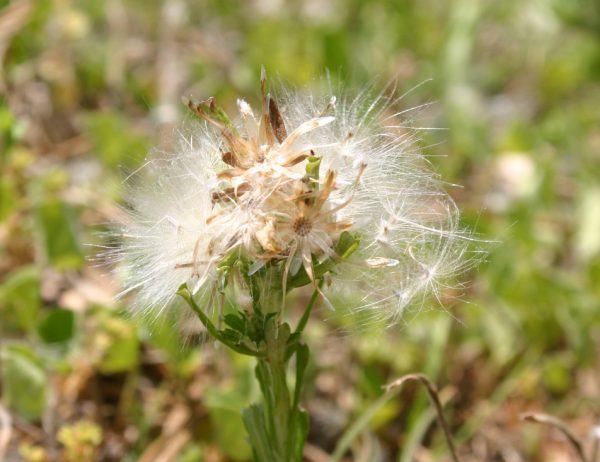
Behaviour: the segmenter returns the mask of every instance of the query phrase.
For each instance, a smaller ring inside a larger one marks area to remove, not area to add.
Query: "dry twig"
[[[564,422],[556,417],[547,414],[539,413],[520,413],[520,419],[537,423],[547,424],[558,429],[569,441],[576,451],[579,457],[582,462],[589,462],[589,459],[586,457],[582,442],[570,429]]]
[[[444,417],[442,407],[437,388],[425,375],[418,373],[404,375],[403,376],[391,383],[385,386],[386,391],[390,391],[394,388],[402,386],[406,381],[418,381],[426,387],[431,401],[437,413],[438,422],[443,430],[446,441],[453,460],[455,462],[460,462],[460,459],[457,454],[448,426]]]

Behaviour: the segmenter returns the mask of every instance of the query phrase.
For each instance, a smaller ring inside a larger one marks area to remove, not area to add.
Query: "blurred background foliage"
[[[260,65],[289,85],[311,86],[323,75],[354,90],[396,81],[399,93],[413,89],[399,104],[406,109],[433,102],[422,110],[406,112],[415,126],[449,129],[423,132],[421,144],[464,212],[464,221],[484,239],[494,240],[486,263],[463,278],[464,290],[449,289],[443,293],[443,309],[419,307],[400,325],[383,332],[347,333],[353,326],[324,310],[309,324],[312,384],[304,397],[313,425],[306,459],[318,462],[335,452],[338,461],[441,461],[449,458],[425,394],[413,385],[385,396],[380,387],[407,372],[422,371],[439,385],[452,431],[465,461],[566,461],[575,456],[559,432],[518,420],[522,411],[541,411],[560,416],[584,439],[598,422],[600,402],[600,4],[595,0],[326,0],[199,0],[13,0],[0,2],[0,459],[35,461],[245,461],[250,457],[237,410],[258,395],[252,381],[252,362],[202,342],[203,334],[172,318],[147,326],[126,316],[126,301],[113,302],[119,282],[90,260],[104,224],[117,218],[123,178],[141,164],[151,146],[168,147],[173,128],[185,116],[181,95],[215,96],[230,109],[239,95],[256,103]]]

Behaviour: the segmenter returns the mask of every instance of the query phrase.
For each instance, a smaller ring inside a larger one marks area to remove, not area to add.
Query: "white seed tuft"
[[[180,131],[173,154],[155,154],[134,181],[128,198],[128,221],[118,226],[114,234],[122,240],[121,245],[108,252],[108,257],[123,264],[125,283],[123,294],[136,291],[135,307],[164,309],[172,303],[178,286],[187,282],[194,290],[211,297],[219,283],[218,265],[231,251],[238,250],[251,262],[250,271],[253,275],[267,264],[281,262],[285,280],[302,269],[315,282],[314,263],[330,259],[337,263],[330,283],[326,284],[327,304],[345,305],[348,297],[356,301],[355,308],[385,320],[396,321],[411,303],[420,303],[427,292],[440,299],[448,279],[470,267],[472,240],[459,226],[459,211],[417,149],[415,133],[398,121],[392,107],[396,102],[380,94],[372,99],[365,92],[356,98],[317,97],[301,93],[287,93],[282,112],[263,89],[263,108],[257,117],[248,103],[238,99],[239,122],[230,127],[211,117],[213,98],[197,105],[188,103],[193,111],[206,121]],[[336,243],[344,231],[357,232],[362,237],[357,251],[346,261],[336,254]],[[307,175],[307,163],[316,157],[320,158],[319,177]]]

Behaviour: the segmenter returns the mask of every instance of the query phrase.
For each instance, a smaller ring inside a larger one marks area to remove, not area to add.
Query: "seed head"
[[[429,291],[439,298],[444,281],[469,265],[470,237],[459,227],[457,207],[441,187],[438,178],[425,168],[426,162],[415,146],[415,133],[400,123],[392,110],[395,102],[381,94],[372,98],[363,94],[357,98],[321,99],[304,93],[287,93],[281,107],[268,92],[264,73],[261,82],[261,111],[257,114],[245,100],[238,100],[239,118],[233,122],[212,98],[199,102],[185,100],[187,106],[202,122],[180,133],[174,154],[157,154],[145,164],[147,177],[139,180],[129,196],[129,221],[120,225],[116,233],[123,238],[122,245],[108,253],[125,265],[126,286],[123,292],[137,291],[136,306],[165,308],[170,304],[179,285],[187,282],[197,294],[210,296],[222,286],[219,267],[233,252],[244,257],[252,273],[268,265],[281,267],[283,294],[290,279],[303,272],[319,291],[322,278],[333,281],[324,290],[328,303],[335,305],[347,295],[358,301],[355,307],[385,319],[397,319],[408,305]],[[349,237],[356,243],[346,255],[340,250]]]

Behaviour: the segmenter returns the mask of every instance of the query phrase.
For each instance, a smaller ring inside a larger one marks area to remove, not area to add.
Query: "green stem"
[[[257,363],[255,371],[263,398],[262,403],[253,405],[242,411],[242,416],[253,451],[255,462],[301,462],[304,443],[308,433],[308,414],[300,408],[300,395],[308,359],[308,347],[300,341],[301,334],[308,320],[309,315],[318,297],[318,290],[314,293],[296,330],[293,334],[289,325],[281,321],[280,308],[274,305],[273,300],[281,300],[278,294],[260,298],[255,314],[259,316],[263,313],[276,313],[275,316],[266,317],[261,329],[262,334],[254,338],[248,337],[244,343],[251,344],[251,340],[260,343],[258,350],[251,349],[238,341],[232,341],[225,331],[218,329],[204,311],[200,308],[187,288],[183,285],[177,293],[183,297],[213,337],[238,353],[257,357]],[[287,372],[290,358],[296,354],[295,385],[292,396],[287,383]],[[261,338],[260,342],[255,338]]]
[[[300,334],[302,333],[307,323],[313,308],[319,295],[319,291],[315,289],[303,314],[300,320],[296,329],[295,333]],[[320,281],[318,284],[319,289],[323,286],[323,281]]]
[[[280,321],[278,317],[273,317],[265,327],[265,357],[257,359],[256,375],[263,395],[262,408],[267,440],[271,442],[271,453],[268,460],[263,460],[255,455],[256,462],[300,462],[302,458],[302,450],[308,431],[308,415],[299,408],[300,394],[308,358],[308,348],[297,340],[297,333],[293,339],[289,325]],[[296,382],[292,396],[287,383],[287,372],[290,358],[296,353]],[[261,443],[250,438],[253,446]],[[290,348],[292,348],[292,354],[288,354]]]
[[[267,382],[263,388],[267,391],[263,396],[266,408],[270,410],[265,413],[271,414],[272,438],[276,461],[289,462],[290,420],[290,414],[291,406],[289,393],[286,380],[286,374],[287,364],[283,362],[276,362],[272,363],[264,359],[259,359],[257,368],[263,368],[266,372],[266,378]]]

